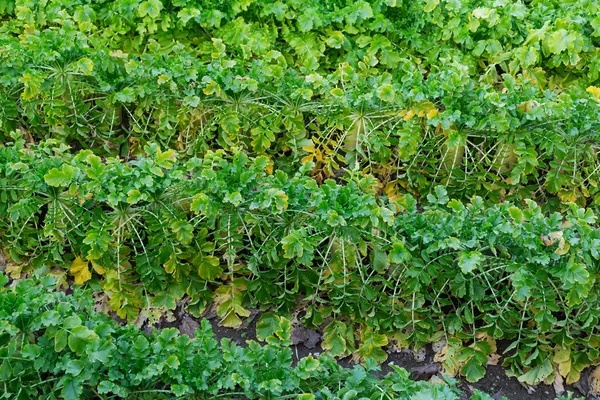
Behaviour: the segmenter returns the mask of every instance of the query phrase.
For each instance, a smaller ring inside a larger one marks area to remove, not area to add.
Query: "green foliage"
[[[224,326],[239,327],[252,306],[284,316],[303,311],[303,323],[324,330],[323,347],[336,356],[385,359],[384,347],[393,339],[402,346],[420,346],[446,337],[448,349],[445,366],[454,373],[459,369],[472,380],[479,379],[498,338],[512,343],[503,362],[513,374],[537,382],[536,370],[555,358],[568,382],[574,381],[584,367],[598,362],[597,336],[591,328],[600,319],[599,294],[591,290],[598,277],[600,234],[594,213],[571,204],[566,213],[546,215],[531,199],[523,209],[508,203],[492,206],[475,196],[467,205],[449,198],[443,188],[435,189],[430,204],[421,209],[409,194],[392,201],[378,194],[378,181],[358,173],[339,184],[329,179],[321,185],[307,175],[308,168],[291,176],[280,170],[272,171],[266,157],[249,157],[242,153],[209,152],[204,159],[179,160],[176,154],[148,144],[144,151],[149,155],[125,161],[114,158],[100,159],[87,150],[72,153],[63,145],[53,141],[27,148],[19,137],[10,147],[0,148],[0,236],[9,260],[7,271],[14,279],[33,271],[58,277],[57,286],[68,287],[72,274],[75,284],[85,284],[102,294],[99,302],[126,320],[140,324],[182,304],[197,317],[212,305]],[[286,328],[274,314],[258,325],[260,339],[284,344]],[[88,337],[83,333],[61,332],[53,346],[76,350]],[[47,176],[61,176],[59,185]]]
[[[572,384],[586,366],[600,362],[599,337],[593,329],[600,317],[599,296],[593,289],[599,275],[600,237],[594,212],[600,202],[598,129],[600,125],[600,8],[594,1],[418,0],[313,0],[235,0],[0,1],[0,187],[0,249],[8,260],[7,273],[16,280],[33,272],[54,277],[57,288],[86,284],[97,293],[102,308],[138,325],[154,322],[160,315],[183,305],[196,317],[212,306],[222,325],[238,328],[253,306],[268,312],[259,323],[259,337],[271,346],[287,346],[290,327],[280,315],[301,315],[303,323],[324,330],[323,347],[333,355],[383,361],[386,345],[417,346],[444,339],[443,351],[437,354],[445,369],[474,381],[482,377],[498,338],[511,342],[503,362],[525,384],[548,382],[558,373]],[[52,324],[47,346],[79,356],[102,336],[78,317]],[[104,381],[80,385],[88,365],[72,359],[58,366],[62,375],[55,388],[66,398],[85,396],[97,384],[97,394],[127,395],[122,382]],[[280,396],[287,384],[283,376],[274,375],[260,382],[261,396]],[[175,354],[144,375],[144,380],[182,367],[187,361]],[[299,377],[313,376],[322,364],[310,359],[300,364]],[[227,386],[253,385],[246,372],[235,372]],[[178,396],[189,393],[184,381],[173,385],[172,393]],[[427,386],[413,398],[433,398],[436,388]],[[341,398],[360,396],[360,388],[346,388]],[[149,345],[139,342],[140,353]]]
[[[72,296],[54,290],[56,283],[53,277],[20,280],[16,285],[6,286],[8,279],[0,273],[0,383],[6,398],[25,399],[50,397],[71,400],[86,398],[168,399],[185,396],[249,398],[247,399],[288,397],[307,399],[371,398],[375,396],[410,400],[424,391],[431,395],[427,399],[458,400],[460,393],[450,378],[447,385],[412,381],[406,371],[394,366],[393,371],[379,379],[371,373],[380,369],[373,363],[348,369],[339,366],[330,355],[304,357],[293,367],[289,329],[282,329],[291,322],[280,317],[279,328],[275,333],[277,340],[267,340],[268,344],[262,346],[251,340],[244,348],[227,339],[216,341],[209,322],[204,319],[192,338],[181,334],[174,328],[153,331],[148,335],[130,325],[120,326],[108,317],[93,310],[93,300],[90,294],[77,289]],[[487,398],[484,393],[476,392],[473,399]]]
[[[62,0],[50,2],[8,2],[0,7],[0,139],[6,141],[15,129],[22,129],[33,143],[52,137],[103,156],[141,155],[150,141],[201,158],[210,150],[237,148],[254,155],[267,155],[277,167],[292,173],[306,161],[314,161],[313,176],[327,179],[346,169],[370,172],[386,183],[386,193],[391,196],[406,192],[425,197],[441,183],[451,196],[463,200],[477,194],[494,201],[538,198],[549,211],[566,202],[597,206],[600,201],[598,147],[600,100],[584,90],[600,85],[600,8],[594,1],[449,1],[425,0],[313,1],[309,3],[292,0],[196,1],[124,0],[105,2]],[[66,184],[70,171],[49,171],[50,183]]]

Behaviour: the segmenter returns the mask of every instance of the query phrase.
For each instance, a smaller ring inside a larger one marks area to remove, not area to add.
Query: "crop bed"
[[[593,1],[417,0],[232,0],[0,1],[0,270],[10,283],[2,288],[5,304],[0,319],[0,379],[8,396],[119,397],[215,395],[278,398],[299,394],[327,398],[375,398],[377,386],[390,398],[430,390],[459,397],[455,383],[436,385],[441,376],[458,378],[464,395],[486,396],[469,390],[474,382],[489,382],[485,371],[501,369],[527,389],[549,384],[558,396],[566,387],[590,396],[600,395],[600,298],[595,286],[600,274],[600,232],[597,216],[600,199],[600,5]],[[219,388],[195,380],[194,354],[156,366],[142,378],[115,371],[116,343],[146,337],[150,349],[163,339],[216,349],[207,315],[216,329],[234,329],[265,344],[230,350],[252,363],[275,363],[294,379],[244,377],[232,355],[219,348],[222,365],[213,367]],[[394,370],[392,378],[337,367],[334,360],[352,360],[372,372],[394,354],[421,354],[425,348],[435,383],[411,382],[403,371]],[[294,328],[312,333],[325,358],[289,358]],[[67,317],[99,347],[97,337],[108,342],[105,359],[71,345]],[[152,327],[181,327],[184,316],[202,329],[202,339],[186,339],[168,328],[152,334]],[[39,310],[21,302],[40,287],[50,303]],[[367,375],[352,395],[339,392],[352,373]],[[65,359],[54,371],[42,361],[31,363],[38,353]],[[111,378],[99,389],[101,380],[82,383],[104,367]],[[316,391],[315,380],[326,370],[328,394]],[[15,300],[28,309],[24,315],[6,305]],[[103,323],[119,334],[96,331]]]

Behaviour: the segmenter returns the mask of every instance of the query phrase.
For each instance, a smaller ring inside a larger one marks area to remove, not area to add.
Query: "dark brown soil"
[[[463,391],[461,399],[468,399],[475,389],[489,393],[495,400],[499,400],[504,397],[510,400],[551,400],[557,397],[553,386],[541,385],[534,388],[528,388],[520,384],[516,378],[508,377],[502,367],[489,365],[484,378],[475,383],[460,381],[458,387]],[[435,375],[441,376],[439,372],[439,365],[433,361],[433,351],[430,347],[420,361],[416,360],[414,355],[411,351],[389,352],[387,360],[381,366],[381,371],[374,373],[379,376],[383,376],[392,371],[391,365],[396,365],[409,371],[415,380],[428,380]],[[225,328],[218,325],[218,320],[215,315],[210,313],[205,316],[211,323],[215,335],[218,340],[227,338],[241,346],[246,346],[246,340],[256,340],[256,330],[257,312],[253,311],[251,315],[244,323],[240,329]],[[324,351],[321,347],[318,333],[297,326],[292,333],[294,362],[309,355],[317,356]],[[195,329],[199,327],[199,320],[182,311],[175,322],[161,324],[158,328],[176,327],[183,333],[193,336]],[[573,392],[573,399],[585,396],[586,385],[565,386],[566,391]],[[341,366],[352,367],[354,364],[350,357],[338,360]]]

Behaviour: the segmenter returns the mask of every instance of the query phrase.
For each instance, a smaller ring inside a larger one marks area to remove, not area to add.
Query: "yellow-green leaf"
[[[89,262],[81,259],[81,257],[77,257],[73,262],[70,269],[71,274],[75,277],[75,284],[80,285],[91,279],[91,273],[88,266]]]

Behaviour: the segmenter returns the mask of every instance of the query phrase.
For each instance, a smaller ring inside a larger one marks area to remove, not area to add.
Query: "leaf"
[[[325,328],[323,336],[322,348],[330,352],[334,356],[341,356],[352,350],[354,347],[354,343],[349,342],[349,339],[353,339],[352,333],[344,322],[334,320]]]
[[[55,352],[59,353],[60,352],[66,347],[67,343],[67,331],[64,329],[60,329],[56,332],[55,337],[55,344],[54,348]]]
[[[477,269],[480,265],[486,258],[478,251],[471,251],[469,252],[461,252],[459,255],[459,259],[458,263],[460,268],[463,273],[470,273]]]
[[[76,168],[68,165],[64,163],[60,170],[57,168],[52,168],[44,177],[45,182],[49,185],[55,187],[66,186],[73,178],[76,171]]]
[[[467,381],[472,382],[477,382],[485,376],[486,369],[484,368],[476,357],[471,357],[463,366],[460,371]]]
[[[74,276],[75,280],[75,284],[80,285],[91,279],[92,275],[88,267],[89,262],[81,259],[81,257],[77,257],[73,262],[70,268],[70,273]]]
[[[82,58],[77,62],[78,68],[81,72],[82,73],[87,76],[91,75],[93,72],[94,64],[92,60],[86,57]]]
[[[201,278],[207,280],[213,280],[217,278],[222,274],[223,270],[220,266],[220,263],[218,258],[214,256],[203,256],[198,266],[198,273]]]
[[[106,166],[102,163],[101,158],[93,154],[91,154],[86,158],[86,162],[91,166],[85,170],[88,177],[92,179],[97,179],[101,178],[106,168]]]
[[[554,54],[559,54],[564,51],[568,49],[572,43],[576,40],[576,36],[564,29],[559,30],[549,35],[545,42],[548,46],[549,50]]]
[[[550,376],[554,370],[550,358],[547,358],[542,364],[533,368],[526,373],[518,377],[519,382],[534,386],[542,382]]]
[[[377,97],[383,101],[388,102],[392,102],[395,98],[395,91],[393,86],[388,84],[387,84],[380,86],[377,90]]]
[[[428,0],[427,3],[424,8],[424,12],[428,13],[432,11],[437,7],[440,2],[440,0]]]
[[[163,8],[162,2],[159,0],[147,0],[139,4],[138,9],[138,15],[143,18],[147,15],[154,19],[160,15],[160,12]]]
[[[558,364],[558,371],[561,376],[566,378],[569,374],[571,370],[571,352],[569,348],[562,348],[556,352],[553,358],[553,361]]]
[[[374,359],[377,363],[381,363],[387,359],[387,353],[381,347],[388,345],[388,337],[382,334],[375,333],[371,327],[367,326],[363,331],[361,336],[362,342],[358,350],[359,355],[364,359],[369,358]]]
[[[382,274],[386,271],[389,266],[388,256],[385,251],[382,250],[379,246],[375,246],[371,253],[371,257],[372,265],[374,269],[378,274]]]
[[[155,160],[157,166],[167,170],[172,168],[173,164],[176,160],[176,156],[174,150],[170,149],[164,152],[159,149],[157,149]]]
[[[590,21],[590,24],[594,30],[594,31],[592,34],[592,36],[596,37],[600,36],[600,15],[599,15],[594,18],[594,19]]]
[[[65,318],[65,319],[63,323],[63,328],[69,330],[70,330],[79,326],[81,326],[82,322],[81,318],[77,316],[72,316]]]
[[[590,86],[586,89],[587,92],[592,94],[593,97],[600,101],[600,87]],[[598,18],[600,18],[599,16]]]
[[[165,361],[165,365],[172,369],[178,369],[180,365],[180,362],[176,355],[171,355]]]
[[[163,307],[169,310],[174,310],[177,305],[177,299],[175,295],[171,292],[166,290],[163,290],[155,295],[152,300],[152,305],[156,307]]]
[[[82,361],[78,360],[70,360],[67,364],[65,368],[65,373],[75,376],[79,375],[84,368],[85,368],[85,364]]]
[[[272,336],[275,331],[279,328],[280,318],[273,313],[264,313],[260,318],[256,325],[256,336],[258,340],[265,341],[267,337]]]
[[[344,95],[344,91],[341,89],[336,87],[330,90],[330,94],[334,96],[335,97],[342,97]]]
[[[394,264],[399,264],[408,262],[411,258],[410,252],[405,247],[404,243],[400,242],[394,242],[392,245],[392,249],[389,254],[389,261]]]
[[[177,240],[185,244],[190,244],[194,237],[193,230],[193,226],[186,221],[182,220],[175,220],[170,224],[170,228],[176,235]]]
[[[511,217],[514,221],[518,223],[522,223],[524,220],[524,215],[522,211],[519,208],[515,207],[510,207],[509,206],[508,211]]]
[[[66,376],[61,380],[63,388],[61,392],[62,397],[66,400],[79,400],[81,397],[83,391],[83,387],[79,379],[70,376]]]
[[[128,196],[126,200],[128,204],[134,205],[145,198],[145,194],[144,196],[140,191],[136,189],[131,189],[127,194]]]
[[[24,100],[29,100],[35,97],[40,91],[43,81],[44,83],[44,78],[40,76],[34,74],[28,73],[24,73],[20,79],[19,77],[19,82],[24,84],[25,89],[21,95]]]
[[[431,119],[437,116],[439,112],[438,110],[434,108],[435,109],[430,110],[426,115],[427,119]]]

